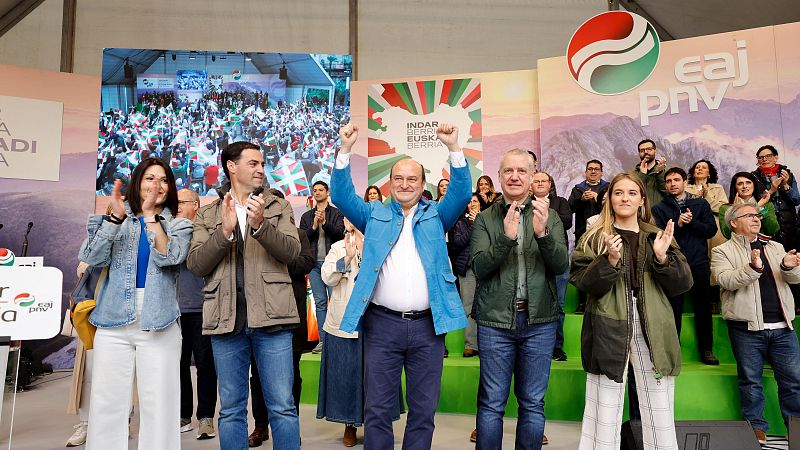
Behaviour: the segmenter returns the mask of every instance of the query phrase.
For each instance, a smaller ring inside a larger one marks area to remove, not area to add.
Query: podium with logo
[[[60,332],[62,314],[62,296],[63,276],[59,269],[52,267],[42,267],[8,266],[0,268],[0,374],[6,382],[5,387],[0,394],[0,442],[4,448],[6,440],[10,449],[12,435],[18,371],[20,356],[18,341],[52,338]]]

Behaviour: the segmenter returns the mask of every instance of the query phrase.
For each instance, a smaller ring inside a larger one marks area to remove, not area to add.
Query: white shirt
[[[372,299],[372,303],[383,306],[392,310],[401,312],[426,310],[430,308],[426,272],[418,253],[413,233],[413,221],[418,205],[414,205],[404,218],[403,226],[400,235],[390,251],[381,268]],[[451,162],[454,167],[466,167],[466,160],[463,152],[450,152]],[[349,163],[350,153],[343,154],[337,155],[336,168],[345,168]]]

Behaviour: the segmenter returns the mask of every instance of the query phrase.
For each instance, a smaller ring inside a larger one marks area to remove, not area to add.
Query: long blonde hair
[[[644,201],[643,205],[639,208],[637,216],[640,222],[652,223],[649,200],[646,195],[646,190],[641,180],[637,175],[627,172],[623,172],[616,175],[611,181],[605,196],[605,200],[597,221],[590,226],[582,237],[577,246],[584,251],[591,249],[595,254],[599,255],[606,252],[605,240],[602,237],[602,233],[614,234],[614,229],[615,217],[611,203],[611,198],[615,185],[623,180],[630,180],[636,184]]]

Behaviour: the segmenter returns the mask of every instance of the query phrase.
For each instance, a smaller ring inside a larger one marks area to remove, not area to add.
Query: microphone
[[[32,221],[28,223],[27,228],[23,242],[21,255],[22,257],[26,257],[27,255],[29,243],[28,242],[28,236],[33,226],[33,222]]]

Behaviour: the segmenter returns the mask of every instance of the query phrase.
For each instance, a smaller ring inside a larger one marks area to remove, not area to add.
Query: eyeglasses
[[[590,172],[598,171],[602,171],[602,168],[590,167],[585,170],[587,171],[592,171]]]
[[[761,215],[757,213],[747,213],[736,217],[734,218],[737,219],[737,220],[741,218],[750,219],[758,218],[760,220],[762,219]]]
[[[178,204],[183,205],[181,204],[194,203],[199,203],[198,201],[188,200],[180,200],[179,199]]]
[[[770,154],[762,155],[756,157],[757,160],[765,160],[777,156],[771,153]]]

